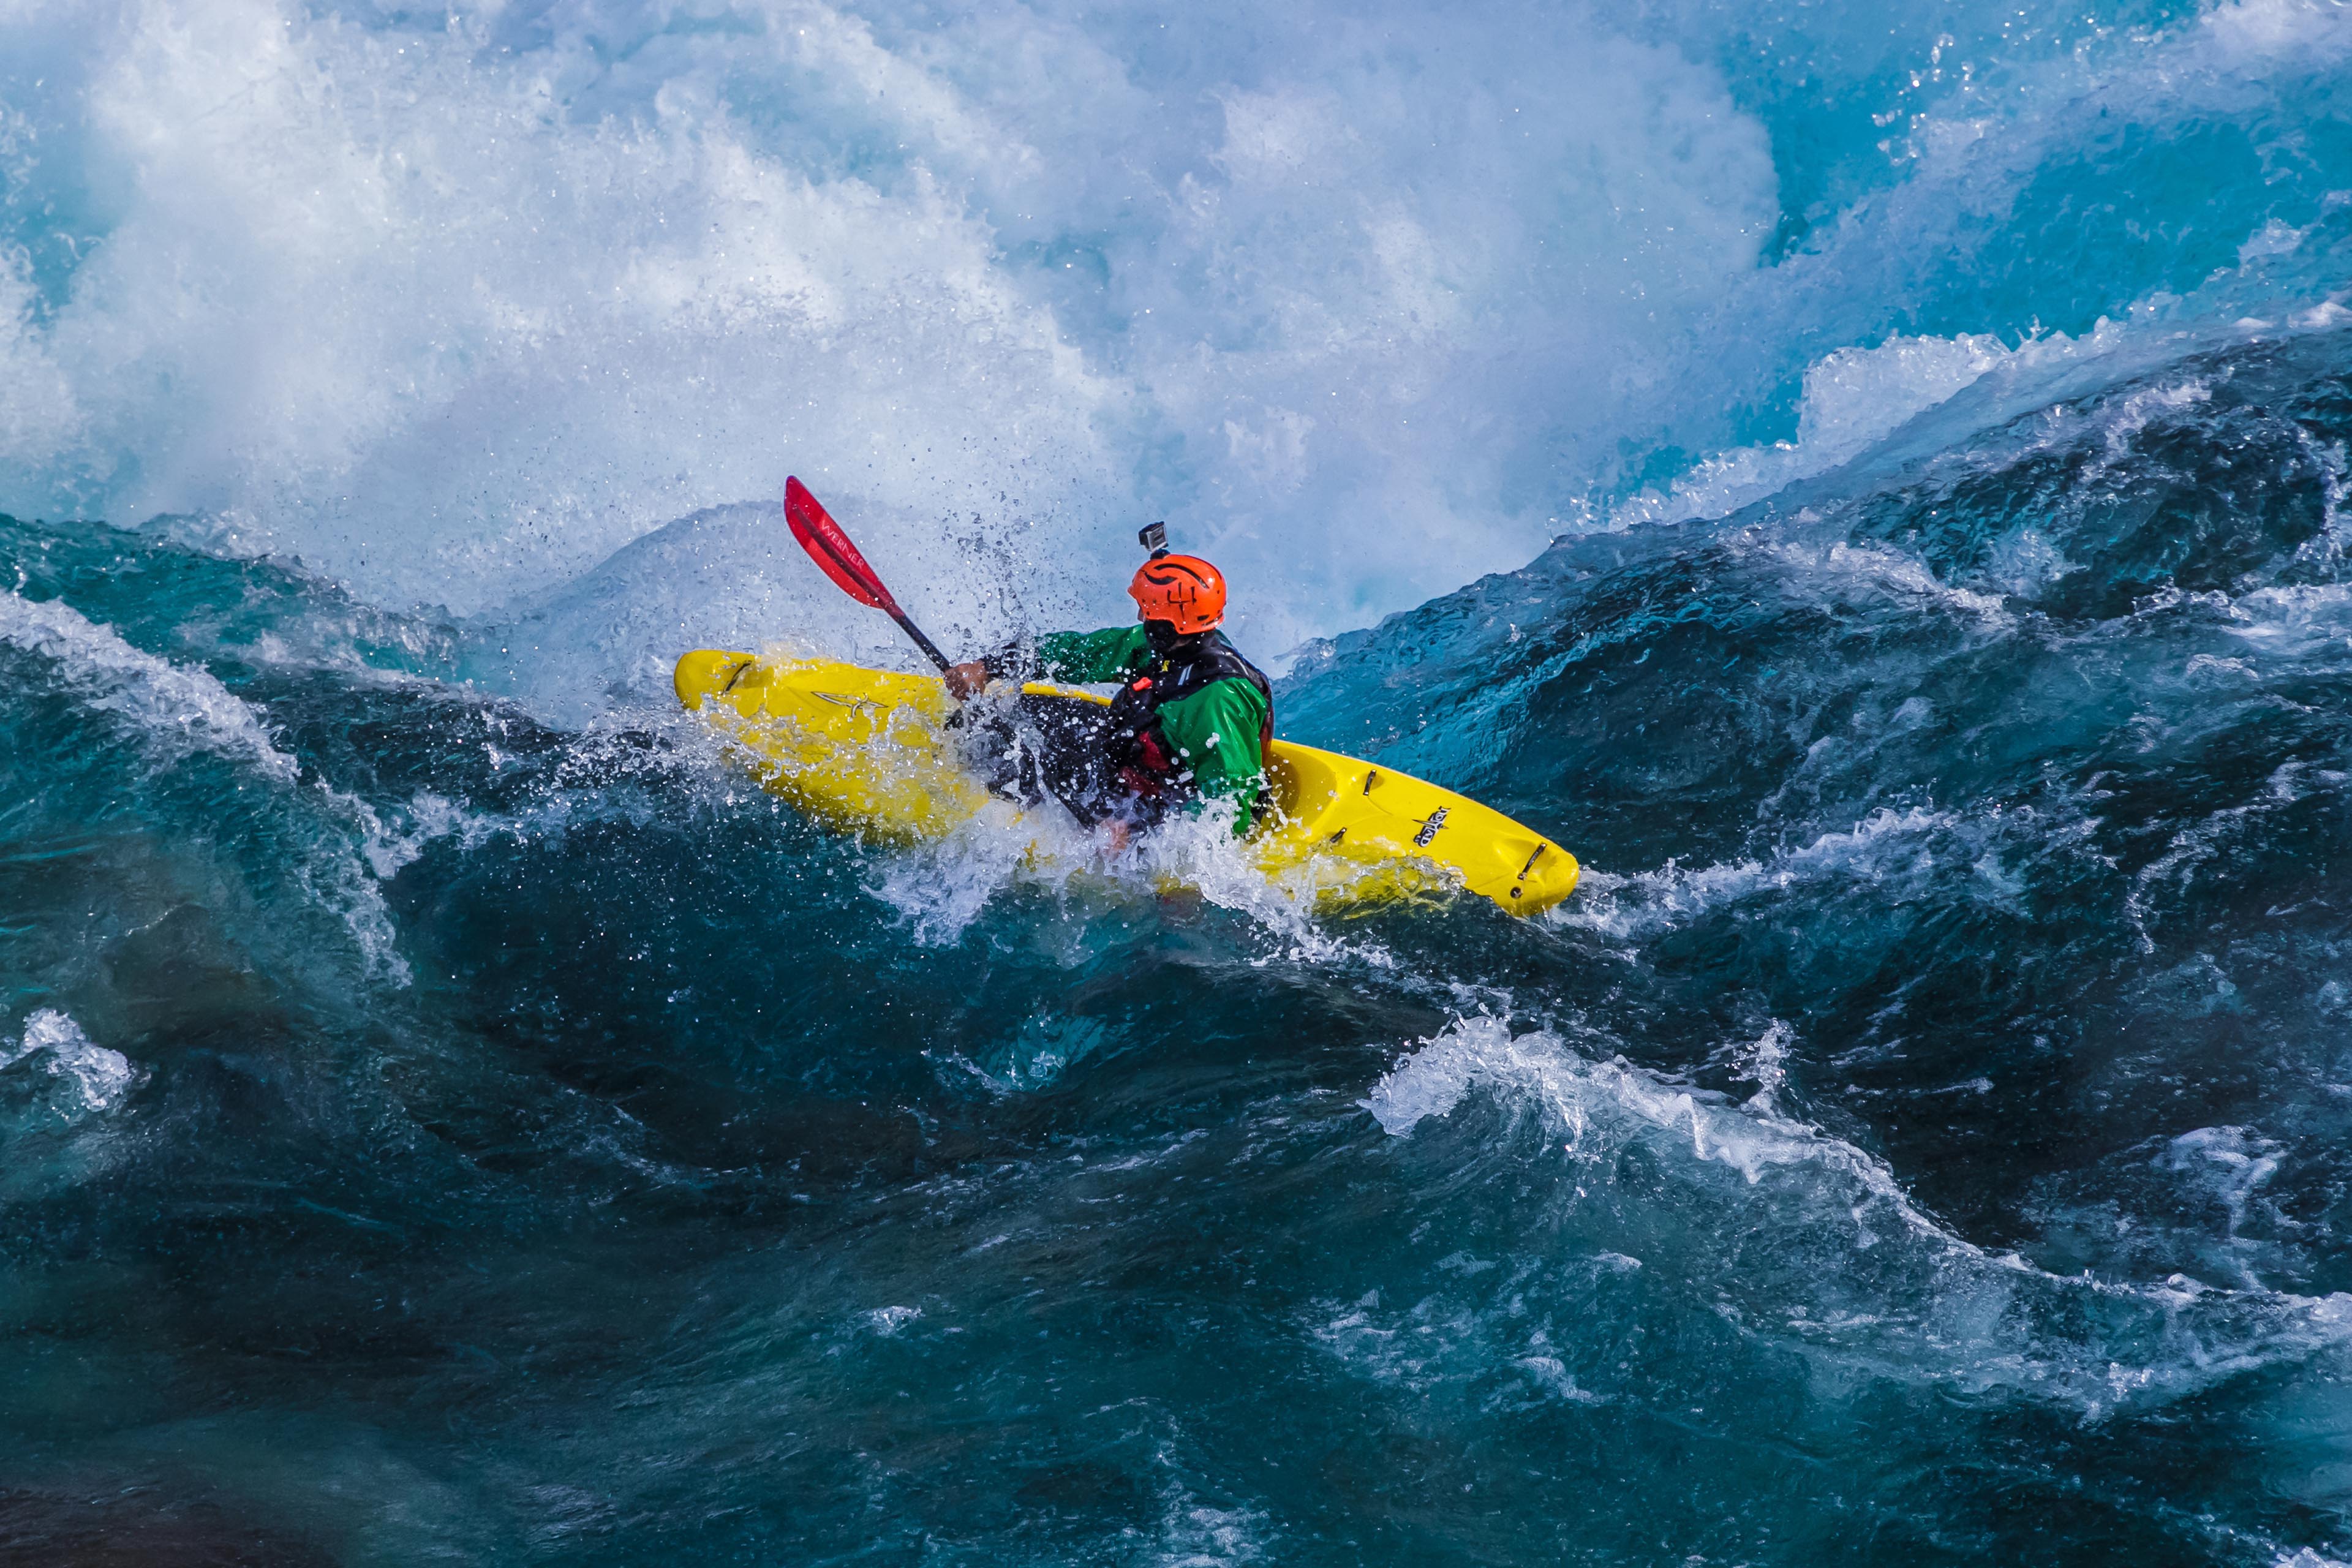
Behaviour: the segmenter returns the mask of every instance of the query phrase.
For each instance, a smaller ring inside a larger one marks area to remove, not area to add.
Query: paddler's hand
[[[982,661],[973,660],[951,666],[943,672],[943,679],[948,694],[960,700],[967,700],[984,689],[988,682],[988,675]]]

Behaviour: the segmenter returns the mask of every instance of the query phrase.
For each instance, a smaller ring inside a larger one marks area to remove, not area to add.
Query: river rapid
[[[2352,11],[2299,0],[1888,16],[1872,5],[1198,7],[1181,16],[1039,5],[499,4],[442,10],[194,0],[0,8],[0,1556],[38,1563],[2168,1563],[2318,1568],[2352,1557]],[[774,498],[805,477],[946,645],[1116,619],[1141,520],[1228,568],[1241,646],[1276,668],[1279,729],[1473,794],[1575,850],[1584,885],[1538,919],[1451,897],[1318,911],[1193,831],[1122,864],[982,828],[913,851],[826,833],[751,785],[667,688],[677,651],[722,645],[913,663],[793,550]]]

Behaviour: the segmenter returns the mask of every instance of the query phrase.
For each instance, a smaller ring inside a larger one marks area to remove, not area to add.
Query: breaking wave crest
[[[1748,1064],[1769,1081],[1745,1102],[1612,1059],[1589,1060],[1551,1032],[1513,1033],[1501,1018],[1462,1019],[1403,1057],[1362,1102],[1391,1136],[1409,1137],[1432,1119],[1448,1119],[1474,1093],[1496,1097],[1508,1121],[1532,1117],[1538,1137],[1515,1125],[1496,1147],[1465,1152],[1477,1165],[1533,1163],[1540,1198],[1520,1223],[1575,1258],[1600,1256],[1665,1274],[1757,1335],[1767,1336],[1847,1382],[1886,1376],[1979,1396],[1997,1391],[2060,1403],[2091,1420],[2194,1394],[2261,1366],[2333,1364],[2352,1333],[2352,1297],[2232,1289],[2178,1274],[2153,1283],[2053,1275],[2012,1253],[1984,1250],[1919,1209],[1885,1161],[1774,1108],[1767,1065]],[[1511,1286],[1525,1293],[1546,1268],[1542,1256],[1512,1260]],[[1708,1260],[1736,1251],[1744,1258],[1737,1275],[1713,1274]],[[1664,1206],[1689,1224],[1664,1231],[1654,1212]],[[1776,1024],[1761,1043],[1768,1058],[1786,1026]]]

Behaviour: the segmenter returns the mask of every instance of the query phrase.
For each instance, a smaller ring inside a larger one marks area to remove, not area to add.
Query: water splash
[[[53,1080],[49,1092],[38,1098],[40,1110],[68,1123],[116,1110],[146,1076],[121,1053],[95,1045],[69,1016],[51,1007],[35,1010],[26,1020],[19,1040],[12,1048],[0,1048],[0,1075],[37,1069]]]

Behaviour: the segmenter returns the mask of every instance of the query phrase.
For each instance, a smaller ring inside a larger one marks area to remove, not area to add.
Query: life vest
[[[1109,710],[1115,763],[1127,787],[1147,799],[1158,799],[1184,781],[1190,771],[1161,731],[1158,721],[1160,708],[1194,695],[1217,680],[1238,678],[1248,680],[1265,699],[1267,712],[1259,735],[1261,764],[1274,736],[1273,695],[1269,679],[1238,653],[1220,630],[1212,630],[1166,656],[1148,649],[1141,662],[1130,669]]]

